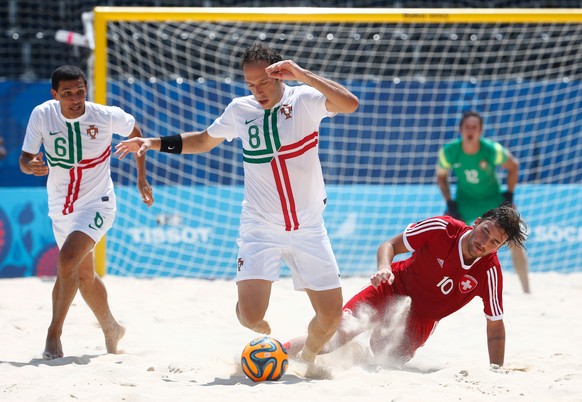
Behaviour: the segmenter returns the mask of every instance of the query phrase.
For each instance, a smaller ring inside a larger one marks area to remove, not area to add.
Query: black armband
[[[179,154],[182,152],[182,139],[181,135],[174,135],[172,136],[160,137],[161,143],[160,148],[160,152]]]

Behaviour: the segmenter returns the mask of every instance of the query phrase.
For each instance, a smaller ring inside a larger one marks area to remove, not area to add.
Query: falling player
[[[503,319],[502,289],[503,283],[501,266],[497,257],[497,250],[505,244],[522,248],[525,240],[526,226],[515,209],[508,206],[501,206],[485,213],[470,227],[460,221],[447,216],[432,217],[409,225],[405,231],[380,245],[377,254],[377,271],[371,276],[371,284],[353,297],[344,307],[344,315],[337,333],[320,352],[328,353],[344,345],[364,331],[371,330],[370,347],[376,357],[402,364],[412,358],[417,350],[426,342],[440,320],[459,310],[477,296],[482,299],[486,322],[487,342],[490,364],[503,365],[505,348],[505,329]],[[393,337],[384,330],[395,326],[394,306],[403,301],[409,301],[409,309],[403,320],[404,328],[400,336]],[[302,347],[304,338],[298,337],[285,344],[290,354]],[[395,255],[412,252],[410,258],[393,263]]]

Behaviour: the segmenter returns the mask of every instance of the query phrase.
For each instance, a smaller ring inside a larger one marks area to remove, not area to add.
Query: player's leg
[[[264,319],[269,303],[272,285],[271,281],[256,279],[249,279],[247,280],[241,280],[237,282],[238,292],[238,301],[236,307],[236,314],[239,321],[242,325],[256,332],[269,335],[272,332],[268,322]]]
[[[403,324],[403,328],[397,331],[392,331],[388,334],[384,331],[382,326],[376,327],[370,339],[370,347],[374,355],[374,364],[384,364],[401,366],[413,358],[417,350],[425,344],[436,328],[438,321],[422,317],[418,317],[410,312],[405,319],[405,323],[394,322],[386,324],[389,326],[399,326]]]
[[[342,295],[341,288],[333,288],[335,289],[317,291],[305,289],[309,297],[315,312],[315,315],[310,322],[308,326],[308,332],[301,349],[298,353],[290,356],[295,359],[292,367],[292,371],[301,377],[318,379],[332,379],[331,370],[316,364],[315,360],[317,355],[328,341],[332,338],[339,325],[341,317],[341,311]]]
[[[52,319],[48,329],[45,349],[42,356],[46,359],[51,359],[63,357],[63,352],[60,339],[62,332],[65,319],[71,304],[75,296],[79,286],[79,274],[78,269],[81,262],[90,252],[94,246],[94,241],[89,236],[77,231],[75,231],[67,236],[60,249],[57,261],[57,276],[52,294]]]
[[[358,329],[362,327],[357,323],[358,319],[350,314],[342,317],[340,323],[336,332],[328,342],[318,351],[318,355],[330,353],[343,346],[356,336],[362,332]],[[290,356],[297,356],[304,347],[307,339],[307,335],[303,335],[291,339],[283,344]]]
[[[309,298],[315,314],[308,326],[308,334],[301,355],[304,360],[313,362],[317,354],[331,338],[338,328],[341,319],[343,299],[339,269],[323,220],[318,224],[291,233],[289,239],[289,247],[284,254],[284,258],[293,274],[293,282],[295,290],[305,291]]]
[[[331,290],[317,291],[306,289],[308,295],[315,312],[315,315],[310,322],[308,326],[308,332],[304,347],[301,352],[301,358],[309,362],[314,362],[317,354],[332,337],[338,329],[342,314],[342,293],[341,288],[329,289]]]
[[[104,334],[107,352],[116,354],[119,341],[125,335],[125,328],[118,323],[113,316],[110,310],[107,292],[103,282],[95,272],[93,251],[92,251],[84,258],[79,267],[79,289],[83,298],[94,314],[98,321]]]
[[[528,274],[528,264],[527,257],[524,250],[519,247],[509,247],[511,252],[512,258],[513,266],[519,279],[524,293],[530,293],[530,290]]]
[[[359,300],[359,296],[355,295],[346,305],[343,310],[342,316],[337,330],[330,340],[319,350],[318,355],[330,353],[350,342],[354,338],[365,331],[369,329],[372,323],[366,313],[366,318],[362,319],[356,315],[354,315],[348,306],[354,305]],[[307,335],[303,335],[294,338],[286,342],[284,346],[290,356],[296,356],[303,348],[307,339]],[[365,308],[364,310],[369,310]]]
[[[237,241],[239,248],[237,263],[237,275],[238,301],[236,307],[236,314],[241,325],[259,333],[268,335],[272,332],[269,323],[264,319],[269,303],[271,293],[272,283],[279,279],[279,271],[282,259],[282,251],[288,236],[288,232],[271,228],[256,221],[250,216],[243,213],[241,220],[240,236]]]

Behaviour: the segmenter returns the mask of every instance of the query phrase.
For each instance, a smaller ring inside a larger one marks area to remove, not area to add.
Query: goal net
[[[319,148],[328,194],[325,222],[343,275],[367,275],[374,271],[377,245],[405,229],[407,224],[443,212],[446,206],[434,179],[438,150],[445,143],[459,137],[458,126],[462,113],[473,109],[484,116],[484,136],[507,147],[521,161],[515,203],[529,225],[530,235],[527,245],[531,271],[578,272],[582,266],[582,188],[582,112],[582,13],[578,10],[513,10],[261,9],[95,8],[94,99],[121,107],[134,115],[146,136],[163,136],[205,129],[224,109],[232,98],[250,94],[240,72],[241,51],[257,42],[277,48],[283,56],[323,76],[342,83],[360,98],[360,108],[354,113],[323,120]],[[118,217],[107,239],[107,271],[112,274],[140,276],[186,276],[208,278],[232,278],[236,271],[238,226],[242,200],[243,166],[241,146],[236,139],[202,155],[174,155],[152,152],[147,155],[148,171],[156,202],[151,209],[142,204],[135,186],[134,158],[111,161],[118,197]],[[508,250],[500,251],[503,267],[512,269]]]

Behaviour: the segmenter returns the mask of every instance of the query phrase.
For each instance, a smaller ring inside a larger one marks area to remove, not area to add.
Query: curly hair
[[[525,243],[527,236],[527,225],[518,212],[513,207],[505,205],[501,206],[486,212],[481,216],[482,220],[488,220],[492,221],[507,234],[508,237],[507,242],[509,245],[523,249],[525,249]]]
[[[243,67],[247,64],[249,64],[263,61],[270,65],[282,60],[281,56],[277,50],[267,47],[266,47],[258,43],[256,43],[244,51],[242,56],[241,67]]]

